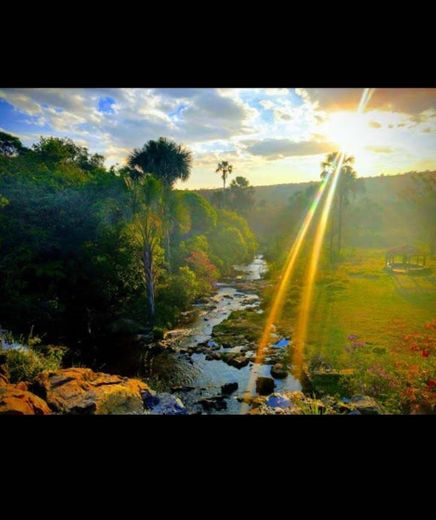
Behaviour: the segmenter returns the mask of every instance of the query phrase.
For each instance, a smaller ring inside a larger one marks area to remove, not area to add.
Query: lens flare
[[[343,149],[337,156],[333,174],[316,232],[313,246],[307,271],[306,282],[304,287],[294,336],[293,353],[293,364],[294,374],[297,379],[301,379],[304,356],[304,349],[306,340],[315,280],[318,269],[321,252],[328,221],[343,163],[345,155]],[[363,93],[357,110],[360,113],[364,111],[373,94],[374,89],[365,89]]]
[[[306,278],[306,284],[303,292],[294,339],[294,356],[293,363],[296,377],[301,376],[303,360],[303,355],[315,279],[328,220],[345,154],[345,150],[341,150],[337,155],[334,166],[322,182],[304,219],[286,260],[279,281],[271,308],[269,312],[263,332],[256,351],[255,363],[252,369],[246,391],[246,395],[252,394],[260,365],[263,361],[266,347],[269,343],[274,322],[278,319],[283,308],[284,300],[295,266],[297,259],[310,226],[327,186],[330,184],[319,223],[317,229]],[[364,89],[357,111],[363,112],[376,89]],[[239,413],[246,413],[249,406],[247,402],[243,400]]]
[[[274,323],[278,319],[283,308],[284,300],[295,265],[305,237],[324,193],[330,177],[330,173],[322,182],[302,223],[296,238],[293,244],[286,260],[276,289],[276,293],[270,310],[268,315],[264,329],[256,351],[255,363],[251,372],[248,384],[246,390],[248,394],[252,393],[258,372],[258,368],[264,359],[265,349],[270,341],[270,337]],[[241,413],[246,413],[248,405],[244,401],[241,406]]]

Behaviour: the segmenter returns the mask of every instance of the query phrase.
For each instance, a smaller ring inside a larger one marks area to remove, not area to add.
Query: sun
[[[329,140],[338,145],[341,151],[350,155],[357,156],[363,152],[365,148],[371,141],[371,133],[366,114],[353,112],[334,112],[324,124],[323,128],[323,132]]]

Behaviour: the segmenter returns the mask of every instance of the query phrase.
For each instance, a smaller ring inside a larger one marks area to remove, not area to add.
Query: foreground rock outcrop
[[[21,389],[20,385],[7,384],[0,386],[0,415],[43,415],[50,414],[51,410],[45,401],[29,391]]]
[[[150,388],[141,381],[124,377],[102,373],[98,373],[88,368],[70,368],[51,372],[43,372],[35,380],[31,387],[32,391],[46,401],[49,407],[56,413],[69,414],[132,414],[144,412],[144,399],[151,394]]]

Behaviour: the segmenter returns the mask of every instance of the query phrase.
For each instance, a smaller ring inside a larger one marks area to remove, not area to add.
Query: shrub
[[[38,375],[45,370],[56,370],[60,368],[63,357],[65,353],[65,348],[54,346],[47,346],[42,353],[31,348],[12,349],[4,351],[7,358],[6,362],[9,374],[10,383],[17,383],[21,381],[27,381],[31,382]]]

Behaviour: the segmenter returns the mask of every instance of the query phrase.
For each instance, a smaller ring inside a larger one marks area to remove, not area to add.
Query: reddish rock
[[[39,375],[32,386],[33,391],[45,399],[53,410],[60,413],[75,414],[111,414],[144,413],[143,397],[151,393],[149,387],[141,381],[124,377],[102,373],[97,373],[88,368],[70,368],[53,372],[47,371]]]
[[[28,391],[22,390],[16,385],[8,384],[0,387],[0,414],[9,415],[43,415],[52,413],[46,402],[39,397]]]

